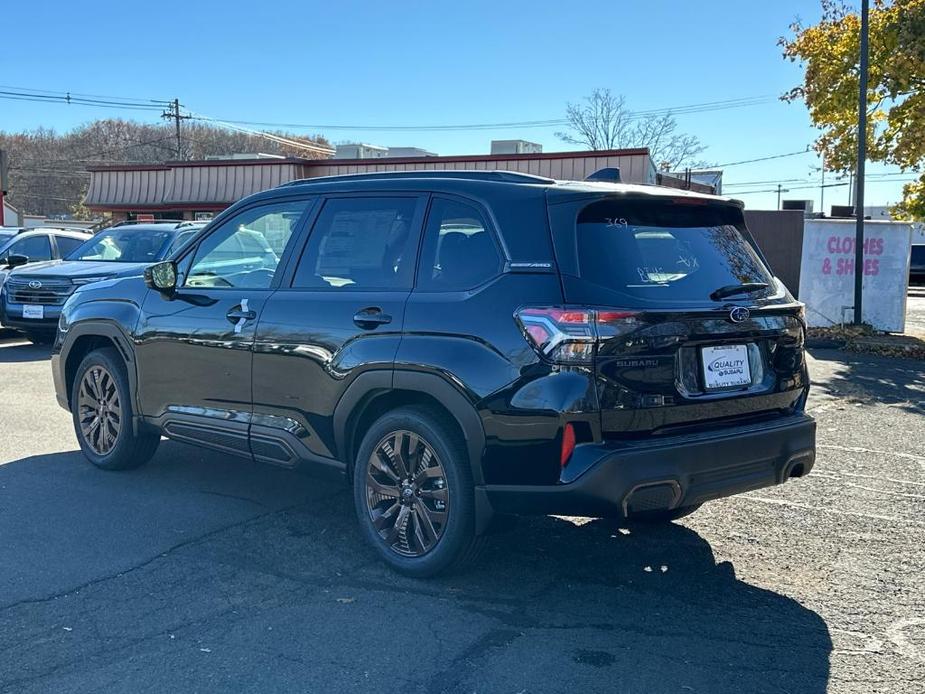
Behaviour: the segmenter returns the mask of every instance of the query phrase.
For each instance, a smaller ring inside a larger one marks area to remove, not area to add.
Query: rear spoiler
[[[585,178],[586,181],[592,181],[614,183],[622,183],[620,167],[608,167],[597,170]]]

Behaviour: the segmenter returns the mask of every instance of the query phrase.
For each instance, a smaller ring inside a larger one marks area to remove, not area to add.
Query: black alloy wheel
[[[160,442],[160,433],[138,421],[134,416],[131,389],[126,366],[119,352],[112,348],[107,347],[92,351],[83,358],[74,375],[70,397],[70,406],[76,435],[82,451],[89,461],[99,468],[110,470],[132,469],[144,464],[153,456]]]
[[[94,365],[85,372],[80,384],[77,400],[77,417],[82,435],[87,444],[97,455],[104,456],[112,450],[121,431],[123,420],[118,390],[111,374],[102,365]]]
[[[363,535],[382,560],[395,570],[413,577],[429,577],[448,570],[456,570],[474,559],[483,542],[476,532],[475,494],[469,453],[457,423],[444,413],[422,405],[411,405],[384,414],[369,427],[358,447],[352,472],[355,507]]]
[[[440,539],[446,527],[450,504],[450,495],[443,466],[432,446],[414,432],[401,430],[389,433],[379,441],[369,458],[366,470],[366,499],[369,516],[381,539],[393,552],[406,557],[420,557],[430,551]]]

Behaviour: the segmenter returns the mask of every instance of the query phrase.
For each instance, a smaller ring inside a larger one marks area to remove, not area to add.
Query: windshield
[[[747,283],[774,283],[761,259],[739,230],[742,215],[737,209],[714,206],[672,204],[661,201],[608,201],[590,204],[579,213],[577,235],[579,268],[582,279],[623,295],[640,298],[647,302],[710,301],[710,294],[719,288]],[[761,296],[773,293],[773,289],[762,288],[751,296]]]
[[[4,249],[7,244],[15,235],[15,233],[9,232],[0,232],[0,250]]]
[[[131,227],[109,229],[98,234],[80,246],[65,259],[69,260],[100,261],[136,263],[153,262],[159,260],[163,257],[175,235],[173,230],[140,229]]]

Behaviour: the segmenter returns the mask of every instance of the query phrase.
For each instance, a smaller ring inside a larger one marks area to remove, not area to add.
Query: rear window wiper
[[[748,293],[768,288],[769,284],[765,282],[746,282],[741,284],[724,286],[717,289],[710,294],[710,298],[715,301],[738,294]]]

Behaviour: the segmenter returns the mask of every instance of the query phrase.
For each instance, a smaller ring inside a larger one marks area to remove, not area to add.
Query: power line
[[[564,118],[499,122],[492,123],[393,125],[324,124],[292,123],[240,120],[231,118],[212,118],[198,115],[197,120],[216,121],[238,125],[297,129],[404,132],[416,132],[504,129],[519,128],[542,128],[568,125],[568,120]],[[770,96],[757,96],[646,110],[629,112],[629,118],[634,119],[669,114],[673,115],[732,109],[762,104],[777,98]]]
[[[157,104],[169,103],[170,99],[158,99],[118,96],[83,93],[69,91],[51,90],[40,89],[8,85],[0,85],[0,90],[8,90],[30,92],[47,95],[65,95],[69,94],[76,97],[81,97],[110,100],[125,101],[131,101],[141,103],[159,103]]]
[[[276,143],[321,154],[332,155],[334,152],[334,148],[309,142],[294,140],[263,131],[255,130],[231,123],[199,114],[190,111],[186,117],[201,120],[206,120],[229,129],[255,136],[262,137]]]
[[[851,185],[850,180],[845,182],[826,184],[820,186],[818,183],[801,186],[791,186],[788,190],[799,190],[825,188],[842,187]],[[867,181],[872,184],[883,183],[905,182],[915,180],[916,177],[905,174],[894,174],[900,177],[894,179],[880,178],[879,180]],[[777,192],[777,187],[771,189],[767,189],[747,191],[731,191],[732,195],[742,195]]]
[[[793,178],[789,179],[775,179],[754,181],[738,182],[733,183],[731,182],[723,182],[723,187],[737,186],[760,185],[769,184],[788,183],[805,182],[806,178]]]
[[[72,203],[76,201],[72,198],[56,196],[50,196],[39,194],[17,192],[10,195],[13,199],[24,198],[35,198],[47,200],[51,200],[68,202]]]
[[[45,103],[59,103],[67,105],[76,105],[146,111],[161,110],[171,102],[152,99],[142,99],[111,97],[101,98],[67,92],[53,92],[46,90],[31,90],[11,88],[0,88],[0,99]]]
[[[727,168],[733,166],[770,160],[795,156],[808,153],[813,151],[807,146],[805,149],[787,153],[771,155],[752,159],[730,162],[715,165],[715,168]]]
[[[136,142],[118,146],[104,150],[100,150],[84,155],[79,158],[74,157],[63,159],[24,159],[23,163],[40,164],[77,163],[89,163],[102,160],[98,157],[116,152],[120,152],[131,148],[147,146],[154,146],[159,149],[164,149],[172,152],[174,148],[158,146],[155,144],[173,138],[173,135],[167,135],[152,140]]]

